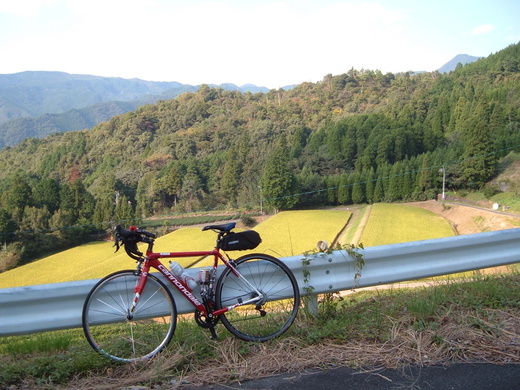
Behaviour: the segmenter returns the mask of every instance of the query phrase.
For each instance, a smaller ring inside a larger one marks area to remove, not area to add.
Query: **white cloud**
[[[475,27],[472,31],[472,34],[475,35],[485,34],[489,33],[495,29],[495,26],[494,26],[490,24],[486,24],[488,25],[483,25]]]

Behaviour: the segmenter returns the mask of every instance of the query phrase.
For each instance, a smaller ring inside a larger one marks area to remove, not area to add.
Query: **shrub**
[[[242,215],[241,218],[241,222],[247,227],[252,227],[256,225],[257,223],[256,219],[252,217],[249,215]]]
[[[497,186],[487,186],[483,188],[483,193],[486,198],[486,199],[490,199],[495,195],[501,192]]]

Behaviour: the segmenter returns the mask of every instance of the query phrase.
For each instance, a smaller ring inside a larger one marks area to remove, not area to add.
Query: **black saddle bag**
[[[220,249],[225,251],[242,250],[248,250],[256,248],[262,241],[260,235],[256,231],[252,230],[249,230],[241,232],[232,232],[228,234],[221,238],[219,245]]]

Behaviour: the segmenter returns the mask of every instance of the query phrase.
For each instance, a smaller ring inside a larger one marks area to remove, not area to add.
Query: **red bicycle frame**
[[[259,296],[253,299],[221,309],[209,313],[205,306],[191,291],[183,281],[178,278],[166,267],[161,263],[159,259],[166,258],[180,258],[193,257],[214,256],[214,261],[213,268],[217,267],[219,258],[228,267],[229,267],[235,276],[241,278],[249,284],[241,275],[220,252],[217,247],[211,251],[179,252],[153,252],[149,247],[142,263],[140,280],[134,290],[135,294],[134,301],[130,312],[133,312],[142,293],[146,285],[147,278],[151,267],[157,270],[162,274],[190,301],[195,308],[206,316],[213,317],[217,316],[235,308],[262,298],[262,294],[258,292]]]

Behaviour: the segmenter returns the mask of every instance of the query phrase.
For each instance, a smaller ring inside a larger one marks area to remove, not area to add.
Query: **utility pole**
[[[258,187],[260,191],[260,209],[262,215],[263,213],[263,201],[262,190],[261,186],[258,186]]]
[[[446,171],[444,165],[443,166],[440,170],[439,168],[439,172],[442,172],[443,174],[442,194],[442,199],[444,202],[445,198],[445,181]]]

